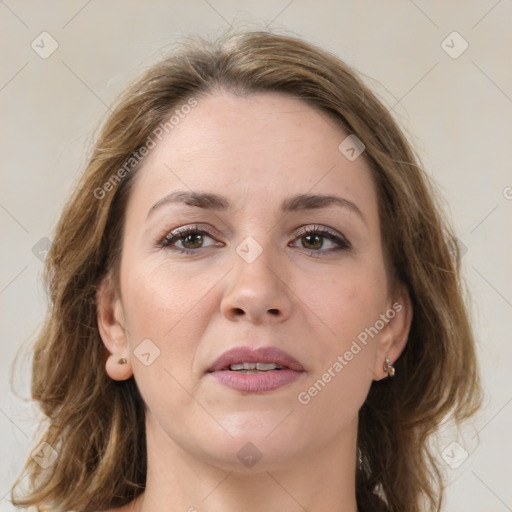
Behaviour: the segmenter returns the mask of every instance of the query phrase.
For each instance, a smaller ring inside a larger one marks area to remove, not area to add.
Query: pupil
[[[202,235],[200,234],[189,234],[184,238],[183,243],[187,248],[197,248],[201,246],[202,242]]]
[[[307,235],[303,238],[307,240],[307,244],[309,244],[309,248],[315,248],[317,249],[322,247],[322,243],[321,236],[317,235]]]

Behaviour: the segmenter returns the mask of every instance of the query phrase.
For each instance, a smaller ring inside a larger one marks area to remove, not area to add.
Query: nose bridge
[[[282,264],[284,256],[277,248],[273,246],[272,237],[267,232],[261,235],[248,236],[237,245],[233,254],[233,270],[229,284],[223,298],[221,308],[224,315],[231,319],[244,317],[253,321],[260,321],[265,318],[284,319],[291,313],[291,299],[289,291],[285,284],[287,278],[285,268]]]

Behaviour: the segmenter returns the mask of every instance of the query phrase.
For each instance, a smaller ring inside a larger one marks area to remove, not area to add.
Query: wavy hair
[[[104,366],[108,354],[98,331],[95,295],[101,280],[119,265],[125,209],[131,186],[149,137],[178,108],[219,88],[240,95],[271,91],[294,96],[334,118],[343,130],[358,137],[367,148],[363,154],[377,187],[379,214],[386,254],[397,279],[408,287],[414,314],[406,348],[396,362],[396,377],[373,382],[359,414],[358,445],[362,461],[356,471],[356,495],[360,512],[441,510],[443,482],[436,456],[427,441],[447,416],[459,422],[471,416],[481,404],[481,391],[473,338],[460,271],[460,257],[453,232],[440,210],[435,190],[408,141],[391,114],[353,69],[334,55],[294,36],[263,31],[234,31],[213,41],[190,37],[170,55],[151,67],[121,95],[100,132],[80,181],[62,213],[46,263],[45,282],[51,304],[33,349],[31,394],[45,415],[41,440],[59,452],[51,467],[44,469],[29,457],[22,474],[29,474],[29,488],[19,497],[14,486],[11,501],[20,507],[34,505],[38,511],[103,510],[124,505],[144,491],[147,467],[144,416],[144,405],[133,377],[119,383],[108,378]]]

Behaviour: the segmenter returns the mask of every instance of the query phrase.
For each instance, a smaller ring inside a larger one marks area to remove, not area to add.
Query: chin
[[[231,417],[228,428],[228,421],[222,422],[232,436],[225,434],[212,437],[210,432],[203,441],[195,446],[203,446],[203,454],[207,456],[210,463],[226,470],[247,473],[281,469],[288,467],[299,454],[306,443],[303,430],[293,428],[283,420],[287,416],[282,414],[270,414],[254,416],[258,413],[237,415],[236,420]]]
[[[276,443],[272,443],[262,440],[251,440],[248,438],[242,439],[234,438],[229,445],[221,449],[217,448],[213,453],[211,450],[212,446],[207,447],[208,452],[206,454],[209,463],[224,470],[239,473],[251,474],[267,471],[273,471],[287,469],[293,464],[293,459],[298,456],[297,446],[291,444],[285,445],[281,442]]]

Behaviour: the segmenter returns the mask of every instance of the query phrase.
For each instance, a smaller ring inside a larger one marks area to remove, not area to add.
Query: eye
[[[201,229],[197,226],[190,226],[177,229],[169,233],[158,243],[158,247],[183,253],[191,254],[200,249],[214,245],[218,246],[223,244],[214,240],[207,231]],[[213,243],[207,243],[208,240],[213,241]]]
[[[347,250],[351,248],[350,242],[342,235],[322,226],[315,226],[307,226],[298,232],[296,240],[300,242],[303,249],[307,249],[313,253],[322,253],[329,252],[329,253],[342,250]]]
[[[295,240],[302,245],[299,246],[292,242],[289,246],[298,247],[308,250],[312,254],[318,255],[336,252],[343,250],[349,250],[351,246],[350,242],[342,235],[325,227],[316,225],[303,228],[297,233]],[[224,244],[215,240],[206,230],[200,229],[198,225],[178,228],[167,234],[157,243],[157,247],[181,253],[192,254],[196,253],[200,250],[213,246],[224,246]]]

